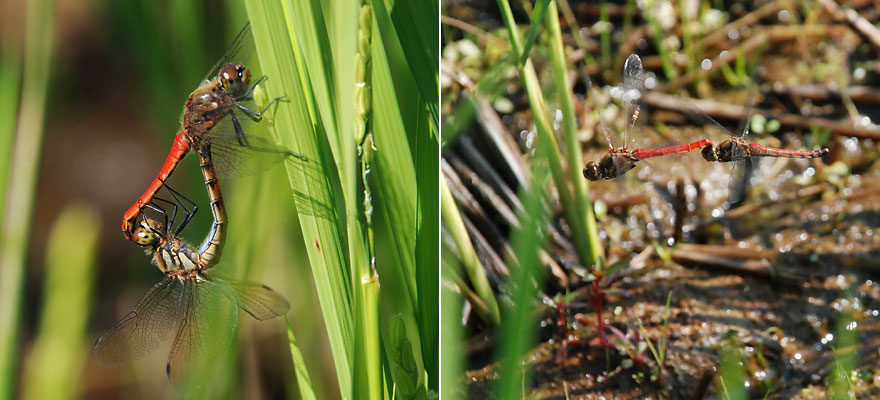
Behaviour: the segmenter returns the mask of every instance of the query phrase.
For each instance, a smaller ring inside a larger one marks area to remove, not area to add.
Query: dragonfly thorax
[[[715,161],[722,162],[730,162],[747,157],[749,156],[747,152],[748,146],[742,146],[732,139],[727,139],[718,144],[717,146],[711,143],[702,149],[701,153],[704,159],[711,162]],[[746,153],[735,154],[737,149],[745,149]]]

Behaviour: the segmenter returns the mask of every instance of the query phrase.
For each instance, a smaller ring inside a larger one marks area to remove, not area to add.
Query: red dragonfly
[[[264,112],[280,98],[276,98],[260,111],[255,111],[253,93],[256,87],[264,80],[265,75],[251,83],[251,71],[246,65],[253,53],[253,40],[248,22],[237,36],[224,55],[212,68],[186,101],[181,122],[181,131],[177,134],[165,162],[154,180],[138,201],[125,212],[122,224],[123,233],[128,240],[136,240],[133,234],[136,220],[176,168],[182,158],[192,150],[197,149],[203,141],[211,141],[218,174],[223,177],[234,177],[250,175],[267,168],[289,157],[305,159],[275,143],[267,129],[267,124],[260,124]],[[184,220],[176,233],[186,225]]]
[[[181,394],[190,393],[208,380],[232,342],[240,308],[258,320],[264,320],[283,315],[289,310],[289,303],[280,295],[265,285],[222,279],[207,271],[219,262],[225,239],[226,212],[211,157],[210,142],[205,142],[199,149],[199,158],[212,206],[214,223],[202,246],[198,249],[178,238],[172,231],[177,209],[175,205],[169,222],[168,214],[155,200],[172,203],[156,197],[145,206],[165,216],[164,223],[141,214],[141,221],[133,233],[136,243],[146,248],[165,277],[145,293],[132,311],[96,341],[93,347],[93,354],[98,363],[106,367],[117,367],[130,363],[153,351],[164,341],[176,325],[177,329],[166,367],[166,373],[174,389]]]
[[[748,141],[744,138],[750,133],[750,125],[753,107],[749,105],[749,111],[741,129],[741,134],[736,136],[723,126],[700,110],[691,103],[690,108],[696,109],[699,114],[726,133],[728,137],[716,146],[711,141],[707,146],[702,148],[701,153],[704,159],[711,162],[734,162],[729,183],[729,191],[728,200],[730,204],[736,203],[741,199],[746,183],[745,175],[750,166],[753,157],[776,157],[808,159],[821,157],[829,152],[828,147],[816,150],[790,150],[770,147]]]
[[[644,86],[644,72],[641,61],[638,55],[632,54],[625,61],[623,75],[623,100],[628,122],[623,132],[623,147],[615,147],[610,137],[609,130],[604,123],[600,123],[601,129],[609,148],[609,152],[603,156],[598,162],[588,161],[583,171],[585,178],[594,181],[619,177],[635,167],[637,161],[653,157],[686,152],[702,148],[712,143],[706,139],[686,144],[654,149],[635,149],[631,151],[627,149],[629,131],[635,127],[641,109],[640,101]],[[588,77],[585,73],[588,91],[592,91],[592,84]]]

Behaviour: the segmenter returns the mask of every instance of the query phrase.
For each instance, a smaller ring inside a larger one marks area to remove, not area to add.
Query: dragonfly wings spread
[[[265,320],[284,315],[290,308],[289,303],[279,294],[267,286],[263,285],[237,281],[229,281],[228,283],[235,295],[239,307],[258,320]]]
[[[101,366],[110,367],[122,366],[143,356],[155,350],[164,340],[180,318],[181,305],[184,289],[178,280],[170,278],[165,278],[149,290],[138,303],[135,308],[106,333],[96,341],[93,347],[93,351],[95,358]]]
[[[215,370],[218,363],[226,353],[232,341],[237,323],[238,314],[235,301],[228,289],[224,285],[204,280],[198,282],[186,281],[183,297],[183,317],[170,353],[166,371],[171,384],[178,393],[185,394],[199,388],[202,383],[207,382]]]

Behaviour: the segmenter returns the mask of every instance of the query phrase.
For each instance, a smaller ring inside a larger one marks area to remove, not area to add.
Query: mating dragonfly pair
[[[210,376],[232,342],[240,308],[259,320],[269,319],[286,314],[290,304],[276,292],[264,285],[223,279],[208,271],[219,263],[225,242],[227,215],[217,176],[227,178],[253,174],[285,159],[304,159],[276,144],[269,135],[266,124],[260,124],[263,114],[279,97],[260,111],[254,111],[253,91],[266,77],[251,81],[251,71],[247,66],[254,51],[249,23],[243,28],[225,54],[190,95],[184,108],[182,127],[162,168],[145,193],[125,212],[122,227],[125,237],[145,248],[165,277],[145,294],[132,311],[95,342],[93,349],[94,358],[103,366],[114,367],[127,364],[155,350],[169,335],[176,325],[177,330],[165,371],[174,389],[181,393],[191,392]],[[214,222],[201,247],[196,248],[178,237],[198,209],[195,204],[167,185],[166,181],[184,156],[193,151],[197,153],[209,198]],[[171,201],[156,196],[163,187],[175,200]],[[146,216],[145,209],[157,213],[162,221]],[[183,220],[175,225],[179,209],[184,210]]]
[[[623,132],[623,147],[615,147],[604,123],[600,124],[606,141],[611,149],[598,162],[588,161],[583,171],[585,178],[594,181],[619,177],[635,167],[637,161],[660,156],[687,152],[700,149],[704,160],[712,162],[734,162],[734,172],[732,173],[731,186],[736,182],[742,182],[742,179],[734,179],[737,173],[741,174],[745,172],[743,164],[756,157],[818,158],[828,153],[828,148],[808,151],[787,150],[769,147],[747,141],[745,137],[749,132],[748,119],[739,137],[733,134],[708,116],[704,116],[728,134],[727,138],[716,146],[709,138],[681,145],[661,148],[627,150],[628,131],[635,126],[641,109],[640,101],[644,85],[644,74],[642,64],[638,55],[632,54],[625,60],[624,68],[622,101],[628,117],[627,125]],[[731,187],[731,196],[740,191]],[[592,85],[587,77],[588,90],[592,90]],[[736,202],[735,198],[731,198],[731,203]]]

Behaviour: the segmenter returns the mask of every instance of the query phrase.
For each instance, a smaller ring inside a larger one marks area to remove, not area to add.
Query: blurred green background
[[[236,1],[36,1],[0,3],[0,210],[0,342],[0,398],[11,396],[29,398],[158,398],[175,397],[164,376],[170,340],[142,359],[122,368],[106,369],[96,364],[90,352],[95,339],[124,315],[161,276],[141,249],[124,239],[120,230],[122,213],[137,199],[159,170],[177,131],[184,101],[248,19],[244,3]],[[222,182],[230,219],[229,243],[220,266],[226,274],[273,287],[292,304],[287,316],[311,379],[316,398],[338,398],[345,385],[339,381],[310,264],[284,168],[277,166],[258,176]],[[241,316],[237,336],[211,388],[197,396],[235,398],[299,398],[285,320],[258,321]],[[430,315],[436,321],[436,292],[422,298],[408,310],[421,308],[422,318],[416,322],[407,313],[406,328],[387,327],[397,309],[382,303],[382,339],[414,346],[416,357],[422,356],[415,371],[405,371],[427,387],[428,375],[436,374],[436,335],[424,339],[422,353],[414,333],[431,331]],[[397,88],[401,113],[412,110],[419,129],[406,129],[408,135],[432,133],[431,140],[410,142],[418,166],[435,165],[434,169],[417,168],[418,178],[437,175],[436,99],[416,102],[407,97],[415,88]],[[210,227],[211,217],[196,157],[187,157],[168,183],[201,206],[199,213],[181,236],[198,245]],[[410,246],[436,243],[437,221],[421,225],[431,214],[417,216],[421,236],[409,231]],[[436,209],[436,187],[433,197],[416,194],[417,211]],[[376,245],[394,251],[382,238],[393,229],[379,221]],[[384,369],[385,399],[399,377]],[[404,43],[390,58],[409,52],[413,43]],[[419,281],[419,287],[437,287],[436,281]],[[355,380],[353,392],[370,384]],[[389,22],[402,20],[389,8]],[[399,361],[381,358],[383,368]],[[411,337],[388,339],[403,331]],[[435,266],[423,273],[437,276]],[[433,375],[429,387],[437,388]],[[436,259],[436,250],[425,253]]]

